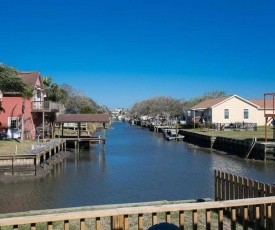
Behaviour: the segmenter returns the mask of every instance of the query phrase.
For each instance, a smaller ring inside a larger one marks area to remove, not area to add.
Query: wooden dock
[[[74,143],[74,147],[75,151],[78,151],[80,148],[80,143],[82,142],[87,142],[90,148],[91,144],[100,143],[102,143],[102,146],[105,147],[105,143],[107,139],[104,137],[92,137],[88,135],[82,135],[79,137],[75,135],[65,135],[61,137],[64,141],[68,142],[72,142]]]
[[[38,175],[38,169],[45,169],[45,166],[51,161],[49,160],[54,160],[59,158],[61,153],[65,152],[66,148],[66,141],[61,139],[56,139],[46,142],[40,143],[35,146],[26,152],[22,154],[0,155],[0,174],[9,176],[22,175]]]
[[[264,154],[265,158],[264,156],[265,160],[264,158],[265,161],[269,160],[270,162],[270,160],[274,161],[275,159],[275,142],[263,142],[260,144],[264,145]]]

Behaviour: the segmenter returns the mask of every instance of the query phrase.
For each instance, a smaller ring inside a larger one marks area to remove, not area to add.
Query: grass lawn
[[[6,140],[0,140],[0,155],[10,155],[15,153],[17,147],[17,154],[21,154],[25,152],[26,151],[31,149],[31,145],[36,145],[37,142],[32,140],[24,140],[24,142],[22,143],[20,143],[20,140],[10,139]]]
[[[194,129],[183,129],[190,132],[200,133],[205,135],[214,136],[219,136],[237,139],[242,139],[240,140],[246,139],[250,139],[254,137],[256,137],[258,141],[264,141],[265,139],[265,127],[263,126],[259,126],[257,129],[257,131],[249,131],[251,130],[245,131],[227,131],[209,130],[205,128],[203,129],[198,128]],[[274,141],[273,136],[273,132],[275,132],[275,130],[272,126],[268,126],[267,129],[267,133],[268,141]]]

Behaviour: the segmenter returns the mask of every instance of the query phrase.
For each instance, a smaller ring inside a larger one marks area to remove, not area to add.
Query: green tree
[[[184,110],[185,102],[183,99],[175,99],[171,97],[163,96],[159,96],[161,97],[153,97],[153,98],[141,101],[134,104],[130,111],[131,115],[136,116],[146,115],[155,116],[159,114],[160,115],[166,115],[171,116],[182,115],[184,114]]]
[[[51,85],[52,79],[51,77],[43,77],[43,84],[47,87],[49,87]]]
[[[80,108],[80,113],[83,114],[92,114],[96,113],[96,110],[93,110],[95,109],[89,106],[84,106]]]
[[[67,100],[65,104],[66,112],[69,113],[95,113],[102,110],[100,106],[92,99],[86,96],[85,95],[82,91],[74,89],[73,87],[67,84],[63,84],[61,87],[63,90],[67,92]]]
[[[225,91],[212,91],[204,93],[204,95],[200,96],[190,99],[187,103],[187,110],[189,110],[194,106],[198,104],[203,101],[207,100],[208,99],[217,98],[226,96],[226,95]]]
[[[11,67],[1,64],[0,65],[0,90],[3,92],[23,92],[24,90],[25,84],[22,79],[22,78],[19,77],[19,72],[15,69]]]
[[[64,104],[65,104],[68,98],[68,95],[66,91],[60,87],[57,83],[52,83],[51,85],[51,78],[49,77],[43,79],[43,83],[46,87],[45,92],[46,90],[47,100],[55,102],[60,102]]]
[[[22,78],[19,77],[19,72],[15,69],[11,67],[1,64],[0,65],[0,91],[5,92],[22,92],[24,91],[25,83],[23,82]],[[2,102],[0,100],[0,113],[5,112],[5,110],[2,106]],[[1,121],[0,124],[1,126]]]

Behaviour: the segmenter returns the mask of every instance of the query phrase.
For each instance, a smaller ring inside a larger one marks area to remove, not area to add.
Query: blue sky
[[[79,1],[73,0],[0,0],[1,10],[0,62],[13,67],[21,71],[40,71],[43,76],[51,76],[54,82],[61,84],[66,83],[83,92],[101,105],[105,105],[112,109],[118,107],[129,108],[136,102],[156,96],[169,96],[187,100],[213,90],[223,90],[229,95],[236,94],[246,99],[263,98],[264,93],[275,92],[275,2],[271,0],[260,1],[252,0],[217,0],[213,1],[199,0],[165,0],[83,0]]]

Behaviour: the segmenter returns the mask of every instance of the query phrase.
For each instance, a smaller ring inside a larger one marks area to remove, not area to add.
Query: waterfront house
[[[23,81],[31,86],[33,90],[33,96],[30,100],[26,100],[25,105],[25,117],[23,122],[22,119],[22,110],[23,100],[20,93],[16,92],[2,92],[2,106],[5,110],[5,112],[0,114],[1,130],[5,130],[10,138],[17,138],[21,135],[20,131],[22,122],[26,125],[24,127],[25,133],[24,131],[25,138],[29,138],[33,139],[39,134],[41,135],[46,132],[49,128],[55,117],[55,113],[60,111],[62,107],[59,104],[44,100],[46,99],[45,92],[43,88],[43,83],[42,78],[39,72],[21,72],[19,76],[23,79]],[[41,130],[44,132],[41,134]]]
[[[243,123],[261,125],[265,125],[264,108],[264,99],[252,100],[248,100],[241,97],[237,95],[233,95],[231,96],[227,96],[205,100],[198,104],[192,107],[191,116],[194,117],[200,117],[202,121],[208,121],[212,123],[217,123],[227,125],[238,123]],[[270,105],[272,100],[268,100],[268,109],[271,109]]]

